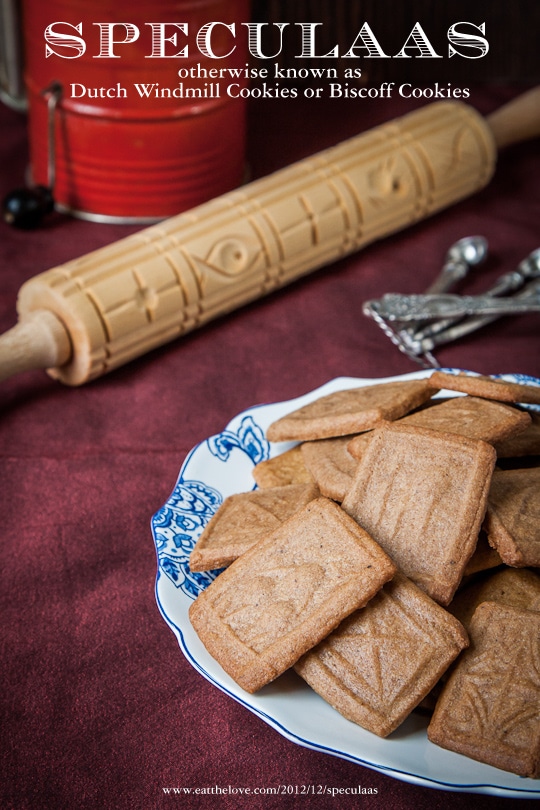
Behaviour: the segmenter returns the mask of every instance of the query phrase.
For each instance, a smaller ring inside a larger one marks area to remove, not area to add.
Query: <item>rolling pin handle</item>
[[[498,149],[513,145],[532,138],[540,136],[540,86],[537,86],[522,94],[488,116],[486,120],[493,134]]]
[[[26,316],[11,329],[0,337],[0,382],[20,372],[38,369],[46,369],[60,366],[64,364],[71,358],[72,352],[71,342],[67,331],[60,320],[51,312],[47,310],[36,310]]]
[[[25,188],[16,189],[8,194],[3,201],[2,208],[3,219],[7,224],[17,228],[28,230],[38,227],[41,223],[44,217],[53,212],[55,207],[54,194],[54,189],[56,177],[56,158],[55,137],[56,111],[62,95],[62,87],[58,82],[54,82],[41,93],[46,97],[48,110],[48,184]]]

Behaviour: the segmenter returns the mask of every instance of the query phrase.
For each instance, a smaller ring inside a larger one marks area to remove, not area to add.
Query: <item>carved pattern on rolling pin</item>
[[[19,308],[20,314],[47,305],[65,322],[73,342],[74,358],[67,366],[50,372],[69,384],[78,384],[108,371],[139,355],[294,280],[312,270],[332,262],[385,235],[391,234],[482,188],[492,176],[496,150],[489,128],[473,109],[459,103],[445,102],[431,105],[358,136],[231,193],[30,280],[20,289]]]

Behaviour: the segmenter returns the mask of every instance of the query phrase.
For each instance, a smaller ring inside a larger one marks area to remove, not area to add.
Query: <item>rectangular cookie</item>
[[[496,549],[502,560],[508,565],[516,567],[540,567],[540,468],[530,468],[498,470],[494,473],[489,494],[487,512],[484,523],[484,528],[491,546]]]
[[[246,691],[253,693],[277,677],[326,636],[348,615],[365,604],[396,572],[395,565],[366,532],[362,529],[331,500],[320,498],[311,502],[225,569],[190,606],[189,618],[202,643],[227,673]]]
[[[267,488],[291,484],[308,483],[313,483],[313,478],[305,466],[300,445],[297,445],[278,455],[262,461],[255,465],[252,471],[253,478],[259,488]]]
[[[505,604],[524,609],[533,610],[540,612],[540,573],[524,568],[517,569],[506,567],[490,574],[478,581],[473,581],[455,595],[448,609],[465,627],[469,626],[472,616],[480,603],[490,601]]]
[[[471,396],[458,396],[423,408],[402,418],[399,423],[459,434],[491,443],[498,442],[521,433],[531,424],[531,416],[526,411],[498,402]]]
[[[496,458],[494,448],[487,443],[448,433],[392,423],[375,431],[367,449],[359,464],[353,484],[341,506],[380,544],[403,572],[440,604],[448,604],[459,584],[466,566],[475,549],[486,506],[489,487]]]
[[[482,375],[474,375],[462,373],[454,374],[442,371],[434,371],[429,378],[432,385],[440,389],[452,390],[478,397],[504,402],[517,403],[540,404],[540,386],[524,383],[517,383]]]
[[[479,535],[476,547],[472,556],[469,560],[463,573],[464,579],[503,565],[503,561],[497,551],[490,546],[485,532],[481,531]]]
[[[191,551],[189,562],[190,570],[197,572],[211,570],[227,566],[262,538],[276,529],[283,522],[307,503],[321,494],[315,484],[292,484],[285,486],[234,494],[226,498],[204,529]]]
[[[356,433],[371,429],[383,420],[394,420],[416,408],[428,400],[437,390],[425,379],[384,383],[336,392],[320,398],[278,419],[269,426],[266,435],[270,442],[291,441],[308,441]]]
[[[430,691],[457,656],[468,644],[468,635],[460,623],[403,575],[397,573],[364,608],[355,612],[341,623],[335,631],[297,662],[295,670],[307,683],[342,715],[378,736],[385,737],[397,728]]]
[[[515,436],[496,442],[495,446],[498,458],[517,458],[527,456],[540,455],[540,412],[530,411],[529,414],[531,421],[530,425],[526,429]]]
[[[397,420],[401,424],[409,425],[458,434],[505,447],[505,443],[519,438],[530,429],[532,418],[529,413],[502,403],[471,396],[459,396],[441,401],[433,400],[417,410]],[[349,443],[348,450],[355,458],[360,459],[364,453],[371,434],[367,432],[353,437]]]
[[[348,452],[358,461],[362,458],[366,451],[373,434],[372,430],[353,436],[348,443],[347,448]]]
[[[320,489],[321,494],[338,502],[342,501],[352,482],[358,464],[357,460],[348,452],[348,446],[351,440],[351,436],[346,436],[301,443],[300,447],[305,465]]]
[[[440,746],[479,761],[524,777],[538,777],[540,769],[540,670],[538,663],[538,647],[540,635],[540,613],[492,602],[484,602],[476,609],[469,628],[471,644],[457,663],[438,700],[427,733],[430,741]]]

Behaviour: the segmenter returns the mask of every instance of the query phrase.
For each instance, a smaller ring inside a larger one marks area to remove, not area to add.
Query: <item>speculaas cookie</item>
[[[359,465],[353,484],[342,503],[343,508],[383,547],[403,572],[439,603],[448,605],[459,584],[466,566],[475,549],[480,528],[485,512],[488,492],[496,457],[493,447],[487,443],[453,434],[404,425],[395,422],[376,430]]]
[[[528,427],[517,435],[500,441],[496,442],[495,446],[498,458],[516,458],[528,456],[540,455],[540,412],[532,411],[528,411],[531,421]]]
[[[266,488],[291,484],[309,483],[313,482],[313,478],[305,466],[300,445],[296,445],[280,454],[260,462],[253,467],[252,474],[254,479],[259,488]]]
[[[282,523],[307,503],[320,495],[316,484],[293,484],[284,486],[235,494],[226,498],[204,529],[191,552],[189,562],[190,569],[197,572],[211,570],[227,566],[264,536],[275,530]]]
[[[499,470],[494,472],[488,499],[488,506],[484,526],[490,545],[496,549],[503,561],[508,565],[517,567],[540,566],[540,467]]]
[[[358,434],[352,437],[347,445],[347,449],[350,455],[352,455],[357,461],[360,460],[366,451],[372,436],[373,432],[372,430]]]
[[[371,429],[383,420],[393,420],[402,416],[428,400],[437,391],[426,379],[384,383],[335,392],[320,398],[288,414],[272,423],[268,428],[266,433],[268,440],[273,442],[288,441],[308,441],[352,434]]]
[[[440,371],[434,371],[431,375],[430,380],[432,384],[440,389],[452,390],[478,397],[512,403],[519,403],[540,404],[540,386],[509,382],[499,378],[495,378],[482,375],[472,375],[461,373],[456,374]]]
[[[358,462],[347,450],[351,437],[347,436],[308,442],[300,445],[305,465],[313,477],[320,490],[321,494],[338,502],[342,501],[347,491],[351,486]]]
[[[459,434],[470,438],[483,440],[493,444],[522,435],[531,424],[531,417],[528,412],[497,402],[470,396],[461,396],[439,401],[434,400],[427,406],[419,409],[399,419],[399,423]],[[348,448],[353,457],[360,459],[365,450],[370,438],[370,433],[364,433],[352,438]]]
[[[466,566],[463,575],[464,579],[472,576],[480,572],[487,571],[502,565],[503,561],[497,551],[489,545],[485,532],[481,531],[479,535],[477,544],[473,554]]]
[[[428,737],[433,743],[476,760],[525,777],[538,777],[540,767],[540,670],[538,666],[538,642],[540,635],[540,613],[491,602],[483,602],[476,610],[469,626],[471,644],[456,664],[438,700],[428,730]]]
[[[386,737],[399,726],[430,691],[457,656],[468,644],[468,636],[461,624],[403,575],[396,574],[365,607],[345,619],[334,632],[297,662],[295,669],[311,687],[345,717],[381,737]]]
[[[448,609],[465,627],[469,626],[472,616],[480,603],[490,601],[510,605],[523,609],[540,611],[540,574],[530,569],[504,567],[479,580],[470,583],[456,594]]]
[[[301,656],[325,637],[348,615],[365,604],[397,572],[394,564],[382,550],[339,506],[329,499],[320,498],[311,502],[225,569],[190,606],[189,618],[202,643],[228,674],[244,689],[253,693],[291,667]]]
[[[531,416],[526,412],[498,402],[471,396],[460,396],[443,401],[437,405],[435,400],[430,407],[421,409],[402,418],[400,423],[453,433],[493,443],[518,434],[525,430],[531,424]]]

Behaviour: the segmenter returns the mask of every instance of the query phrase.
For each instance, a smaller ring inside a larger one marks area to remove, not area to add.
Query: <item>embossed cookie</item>
[[[523,468],[521,469],[498,470],[494,473],[488,499],[488,506],[484,526],[490,545],[495,548],[504,562],[508,565],[517,567],[540,566],[540,468]]]
[[[253,477],[259,488],[265,488],[288,485],[289,484],[312,483],[313,477],[306,468],[302,454],[300,445],[296,445],[290,449],[274,457],[262,461],[255,465],[252,471]]]
[[[521,403],[540,404],[540,386],[508,382],[503,380],[481,375],[470,375],[461,373],[455,374],[440,371],[436,371],[431,374],[430,379],[431,384],[440,389],[452,390],[478,397],[512,403]]]
[[[316,484],[299,484],[234,494],[225,499],[198,539],[190,554],[189,564],[192,571],[206,571],[227,566],[264,536],[275,530],[283,522],[307,503],[320,495]]]
[[[517,435],[497,442],[495,445],[498,458],[517,458],[527,456],[540,455],[540,412],[530,411],[529,413],[531,421],[530,425],[523,431]]]
[[[493,443],[518,434],[525,430],[531,424],[531,418],[528,413],[498,402],[471,396],[464,396],[450,399],[408,415],[399,420],[401,424],[413,425],[453,433]]]
[[[463,396],[444,400],[439,403],[435,400],[430,404],[397,420],[401,424],[423,427],[444,432],[454,433],[494,444],[523,434],[531,424],[531,416],[526,412],[501,403],[471,396]],[[364,433],[352,438],[348,448],[350,453],[359,460],[362,456],[370,439],[370,433]]]
[[[469,627],[471,646],[458,661],[439,698],[428,729],[428,737],[433,743],[476,760],[525,777],[538,777],[540,767],[540,670],[538,666],[538,641],[540,637],[540,613],[485,601],[476,610]]]
[[[246,691],[253,693],[293,665],[301,656],[325,637],[348,615],[365,604],[397,572],[394,564],[380,548],[339,506],[329,499],[320,498],[311,502],[225,569],[190,606],[189,618],[202,643],[228,674]]]
[[[376,430],[359,465],[353,484],[342,503],[343,508],[383,547],[403,572],[441,605],[449,603],[459,584],[466,566],[475,549],[480,528],[485,512],[489,487],[496,457],[494,448],[485,442],[438,431],[392,423]]]
[[[267,440],[274,442],[293,440],[307,441],[357,433],[372,428],[383,420],[393,420],[402,416],[428,400],[436,391],[427,380],[412,380],[384,383],[331,393],[277,420],[267,428]]]
[[[308,442],[300,445],[305,465],[312,475],[320,490],[321,494],[338,502],[342,501],[347,491],[351,486],[358,462],[348,451],[348,447],[351,437],[347,436]]]
[[[490,574],[486,579],[471,583],[456,594],[448,609],[465,627],[469,626],[472,616],[480,603],[490,601],[505,604],[524,609],[540,612],[540,573],[527,569],[515,569],[506,567]]]
[[[456,657],[468,644],[468,636],[461,624],[403,575],[396,574],[363,609],[357,611],[343,621],[335,631],[297,662],[295,669],[311,687],[345,717],[384,738],[398,727],[429,692]]]

